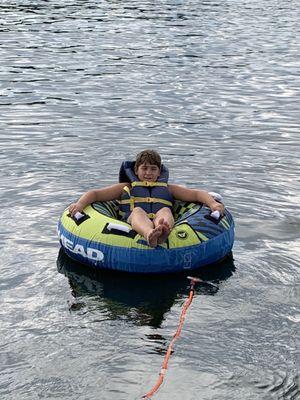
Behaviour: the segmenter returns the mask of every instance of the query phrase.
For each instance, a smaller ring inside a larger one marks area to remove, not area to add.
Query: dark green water
[[[171,172],[171,182],[221,192],[236,221],[236,237],[232,259],[200,273],[203,279],[211,280],[216,286],[198,285],[180,338],[176,343],[164,384],[154,398],[162,400],[296,400],[300,397],[299,380],[299,229],[299,85],[299,5],[297,1],[266,0],[256,1],[102,1],[14,0],[0,3],[0,157],[1,163],[0,300],[0,399],[32,400],[36,399],[119,400],[139,399],[155,383],[168,345],[177,327],[182,306],[189,292],[186,277],[145,278],[89,273],[60,254],[55,225],[64,208],[86,190],[116,182],[120,163],[145,148],[152,147],[159,151]]]

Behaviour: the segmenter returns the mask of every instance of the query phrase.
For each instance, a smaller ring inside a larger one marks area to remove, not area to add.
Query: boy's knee
[[[145,211],[140,207],[134,207],[133,211],[132,209],[132,214],[145,213]]]
[[[172,211],[169,209],[171,208],[165,207],[161,208],[156,214],[156,215],[165,214],[165,215],[167,214],[172,215]]]
[[[129,218],[131,221],[132,217],[140,216],[146,214],[146,212],[140,207],[134,207],[134,208],[131,213],[129,217]]]

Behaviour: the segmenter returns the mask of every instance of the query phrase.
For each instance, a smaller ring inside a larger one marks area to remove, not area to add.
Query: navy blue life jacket
[[[172,211],[173,203],[173,197],[168,188],[168,181],[169,173],[167,168],[162,164],[160,176],[156,182],[143,182],[139,180],[134,171],[135,161],[126,161],[122,163],[119,174],[119,182],[131,182],[131,187],[125,186],[121,198],[119,202],[120,206],[120,212],[124,220],[127,220],[134,207],[141,207],[147,214],[150,219],[154,219],[157,213],[161,208],[166,207],[170,208]]]

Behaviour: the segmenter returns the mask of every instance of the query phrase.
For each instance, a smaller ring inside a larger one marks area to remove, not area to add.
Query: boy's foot
[[[162,233],[158,239],[157,243],[160,244],[164,243],[167,239],[170,233],[170,229],[166,225],[162,225]]]
[[[159,238],[158,239],[158,244],[160,244],[164,243],[167,239],[170,233],[170,228],[168,223],[163,219],[163,218],[158,221],[159,223],[159,225],[157,225],[162,227],[162,232]]]
[[[147,241],[149,245],[149,246],[153,248],[157,246],[158,242],[158,238],[162,235],[162,227],[163,226],[159,225],[152,230],[147,237]]]

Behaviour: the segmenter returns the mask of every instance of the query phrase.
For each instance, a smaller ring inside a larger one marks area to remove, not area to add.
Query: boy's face
[[[140,181],[149,181],[153,182],[157,181],[158,178],[160,174],[160,168],[156,165],[151,164],[147,163],[144,163],[140,165],[139,166],[135,171],[135,172],[138,177]]]

